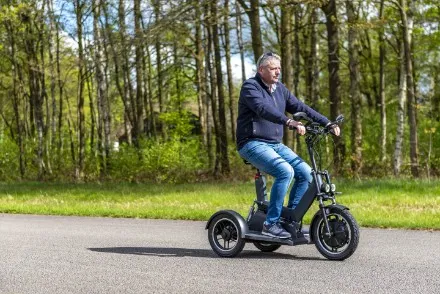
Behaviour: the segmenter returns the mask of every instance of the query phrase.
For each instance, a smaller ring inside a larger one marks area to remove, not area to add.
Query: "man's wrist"
[[[286,122],[287,127],[292,121],[293,123],[293,120],[292,119],[288,119]]]

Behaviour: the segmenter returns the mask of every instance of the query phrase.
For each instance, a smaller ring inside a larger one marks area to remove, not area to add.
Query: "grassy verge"
[[[215,212],[221,209],[233,209],[245,216],[255,196],[253,182],[247,183],[213,183],[172,185],[168,184],[117,184],[113,183],[97,184],[13,183],[0,183],[0,212],[7,213],[70,215],[173,219],[206,220]],[[338,202],[349,207],[351,211],[361,226],[440,230],[440,181],[430,181],[367,180],[362,182],[348,181],[337,182],[340,191],[344,193],[338,197]],[[309,222],[317,208],[316,203],[305,217],[305,223]]]

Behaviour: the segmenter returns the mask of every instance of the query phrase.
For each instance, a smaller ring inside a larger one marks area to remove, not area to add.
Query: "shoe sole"
[[[275,235],[270,233],[264,232],[260,233],[263,235],[272,237],[282,239],[287,239],[292,237],[290,236],[286,236],[284,237]]]

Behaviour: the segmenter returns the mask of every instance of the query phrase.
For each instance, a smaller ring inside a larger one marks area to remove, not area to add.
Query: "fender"
[[[311,241],[315,241],[313,239],[313,231],[316,224],[316,220],[322,213],[321,209],[317,211],[313,217],[310,223],[310,230],[309,228],[310,237]],[[329,209],[330,211],[337,210],[349,210],[349,208],[345,206],[338,204],[331,204],[324,207],[325,209]]]
[[[235,211],[231,210],[220,210],[211,216],[206,225],[205,229],[208,229],[213,219],[217,216],[223,214],[225,214],[236,220],[237,220],[238,223],[240,228],[241,234],[241,236],[243,236],[248,233],[248,225],[244,219],[240,214]]]

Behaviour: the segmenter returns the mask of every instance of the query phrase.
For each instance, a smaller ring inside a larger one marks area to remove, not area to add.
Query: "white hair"
[[[271,52],[267,52],[260,56],[257,62],[257,70],[262,66],[264,66],[268,64],[272,59],[277,59],[275,60],[281,61],[281,57],[280,56],[276,54]]]

